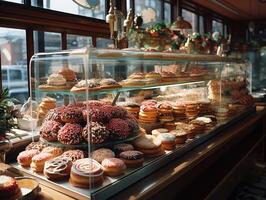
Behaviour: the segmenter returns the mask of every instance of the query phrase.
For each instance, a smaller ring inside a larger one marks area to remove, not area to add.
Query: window
[[[223,24],[215,20],[213,20],[212,23],[212,31],[215,32],[221,32],[219,33],[223,34]]]
[[[171,23],[171,4],[170,3],[166,3],[165,1],[164,6],[164,21],[166,24]]]
[[[101,19],[105,19],[105,12],[106,14],[105,7],[106,1],[102,0],[95,0],[96,5],[95,7],[91,9],[80,6],[73,1],[71,0],[43,0],[43,5],[37,4],[37,1],[39,0],[32,0],[32,5],[35,6],[42,7],[46,9],[49,9],[62,12],[79,15],[83,16],[96,18]]]
[[[199,16],[199,32],[200,34],[204,34],[205,33],[204,28],[204,20],[203,16]]]
[[[191,23],[192,27],[192,32],[197,32],[197,20],[196,22],[197,18],[197,15],[192,12],[188,11],[189,10],[182,9],[182,16],[184,19],[185,20]]]
[[[87,46],[91,46],[92,44],[92,37],[86,36],[74,35],[68,34],[67,37],[67,49],[73,49],[82,48]]]
[[[155,23],[161,22],[163,19],[162,20],[161,10],[162,12],[161,0],[144,0],[140,1],[135,1],[135,14],[141,14],[143,18],[143,26],[146,27]]]
[[[34,31],[34,51],[35,53],[40,52],[51,52],[60,51],[61,49],[61,34],[59,33],[48,32]]]
[[[224,36],[227,37],[228,32],[227,27],[226,23],[225,25],[224,23]]]
[[[26,61],[27,57],[26,50],[26,34],[25,30],[8,28],[0,28],[0,48],[1,54],[2,80],[2,84],[3,88],[9,88],[9,96],[16,98],[22,104],[28,97],[28,85],[27,68]]]
[[[97,38],[96,43],[96,47],[99,48],[105,48],[111,46],[109,45],[113,45],[113,40],[104,38]]]

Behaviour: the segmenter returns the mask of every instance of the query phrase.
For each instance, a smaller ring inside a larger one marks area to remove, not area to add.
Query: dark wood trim
[[[19,27],[23,26],[26,28],[31,28],[37,30],[57,32],[63,32],[75,34],[90,35],[98,35],[102,37],[105,37],[109,35],[108,25],[102,20],[86,17],[74,15],[36,7],[29,7],[25,5],[18,4],[7,2],[0,2],[0,26],[6,26],[11,25]]]
[[[164,12],[165,8],[164,1],[161,1],[161,15],[162,21],[165,21],[165,16]]]
[[[33,30],[31,29],[27,29],[26,32],[26,40],[27,56],[27,64],[28,80],[28,87],[29,97],[30,95],[30,84],[31,86],[30,81],[31,81],[30,64],[31,57],[33,56],[34,52],[34,39]]]
[[[67,35],[64,31],[61,35],[61,46],[62,50],[67,50]]]

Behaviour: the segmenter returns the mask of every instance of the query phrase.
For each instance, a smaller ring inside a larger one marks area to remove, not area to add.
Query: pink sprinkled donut
[[[58,107],[54,109],[49,110],[49,111],[46,116],[44,120],[45,121],[55,121],[61,123],[63,123],[61,119],[62,112],[63,112],[66,107],[64,106],[60,107]]]
[[[82,123],[83,121],[82,110],[81,108],[73,107],[68,107],[62,112],[61,119],[64,123]]]
[[[42,125],[40,129],[40,136],[46,140],[49,141],[57,141],[57,138],[58,132],[62,126],[59,122],[53,121],[45,121]]]
[[[58,141],[59,141],[63,144],[72,145],[81,143],[82,139],[82,128],[81,126],[77,124],[73,124],[67,123],[59,130],[58,135]]]
[[[109,130],[110,134],[110,138],[114,140],[119,139],[124,139],[128,137],[130,129],[128,124],[125,120],[118,118],[114,118],[110,120],[110,121],[107,125],[107,130]]]

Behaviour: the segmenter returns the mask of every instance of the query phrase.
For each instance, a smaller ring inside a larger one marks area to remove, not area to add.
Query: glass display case
[[[250,78],[252,74],[251,66],[247,62],[240,60],[207,55],[193,55],[170,53],[88,48],[54,53],[43,53],[35,54],[31,60],[31,96],[32,104],[30,111],[31,117],[38,121],[37,129],[32,126],[33,132],[40,134],[40,141],[30,144],[25,151],[19,154],[17,167],[26,173],[37,177],[61,191],[76,198],[83,199],[90,197],[98,199],[106,199],[155,171],[203,142],[216,135],[224,128],[250,113],[254,111],[253,100],[249,93],[251,86]],[[23,158],[24,154],[33,156],[31,162],[24,162]]]

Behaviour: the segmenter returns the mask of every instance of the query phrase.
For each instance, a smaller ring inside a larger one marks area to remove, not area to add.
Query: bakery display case
[[[14,166],[29,175],[37,177],[48,185],[78,199],[106,199],[152,173],[173,160],[214,136],[218,135],[221,130],[254,111],[253,100],[250,94],[252,70],[250,64],[242,60],[206,55],[194,55],[170,53],[86,48],[83,49],[53,53],[43,53],[35,54],[31,60],[31,99],[32,105],[39,105],[30,107],[31,117],[38,121],[38,127],[32,130],[33,134],[40,134],[39,141],[34,141],[26,147],[26,150],[20,153]]]

